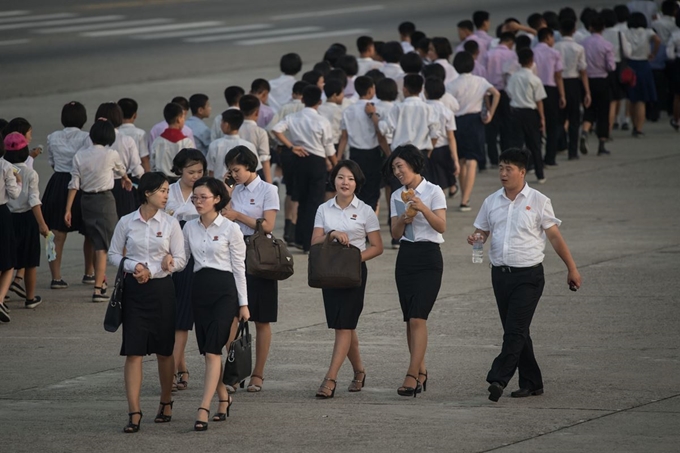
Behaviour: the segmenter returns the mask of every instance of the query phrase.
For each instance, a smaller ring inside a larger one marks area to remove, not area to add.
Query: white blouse
[[[350,204],[344,209],[339,206],[335,197],[320,205],[316,213],[314,225],[315,228],[322,228],[326,234],[333,230],[347,234],[351,244],[359,248],[362,252],[366,250],[366,238],[369,233],[380,230],[379,220],[373,209],[362,201],[355,195]]]
[[[0,205],[3,205],[7,203],[9,199],[15,199],[21,194],[22,185],[17,183],[14,171],[14,166],[2,158],[0,158]]]
[[[41,204],[39,189],[39,177],[37,172],[27,166],[25,162],[23,163],[17,163],[16,167],[20,170],[19,173],[22,180],[21,191],[19,195],[16,199],[8,201],[7,205],[12,213],[23,213],[29,211],[35,206],[40,206]]]
[[[48,135],[46,149],[48,156],[48,160],[55,172],[70,173],[72,169],[73,158],[77,151],[92,144],[88,133],[72,126],[59,131],[56,131]]]
[[[179,180],[169,186],[168,200],[164,211],[171,216],[175,217],[179,221],[187,221],[200,217],[191,199],[191,192],[185,200],[184,198],[181,189]]]
[[[280,202],[277,187],[262,180],[258,175],[249,185],[240,184],[235,186],[231,196],[231,209],[252,218],[256,219],[263,218],[265,211],[273,210],[277,212],[280,208]],[[237,223],[244,235],[251,235],[256,231],[238,220]]]
[[[114,175],[123,176],[126,174],[126,170],[117,151],[110,148],[99,145],[95,145],[81,150],[74,155],[71,176],[71,180],[68,186],[69,189],[81,190],[85,192],[96,193],[111,190],[114,186]]]
[[[403,235],[400,240],[412,242],[426,242],[443,243],[444,241],[442,234],[433,229],[423,214],[419,211],[411,224],[407,225]],[[420,198],[424,205],[433,211],[441,209],[446,209],[446,198],[441,188],[437,185],[431,183],[424,179],[415,189],[416,196]],[[390,200],[391,212],[391,217],[397,217],[405,211],[406,207],[401,197],[401,192],[407,189],[404,185],[400,188],[393,192]],[[407,227],[412,226],[412,229]]]

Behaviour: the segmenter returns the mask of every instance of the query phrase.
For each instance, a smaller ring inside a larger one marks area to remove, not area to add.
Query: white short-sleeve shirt
[[[458,116],[475,113],[481,113],[483,102],[487,92],[493,85],[483,78],[469,73],[464,73],[450,83],[446,85],[447,92],[457,99],[460,107],[455,113]]]
[[[68,127],[62,130],[54,132],[47,137],[47,149],[48,159],[55,172],[66,172],[70,173],[72,169],[73,158],[76,152],[81,149],[90,145],[89,134],[86,132],[74,127]]]
[[[512,75],[509,79],[507,84],[506,91],[510,100],[510,106],[516,108],[522,108],[537,109],[537,102],[541,101],[547,97],[543,84],[539,78],[526,68],[522,68]]]
[[[256,219],[263,218],[264,212],[272,210],[277,211],[280,209],[280,202],[277,187],[262,180],[258,175],[256,178],[247,185],[241,184],[235,186],[231,196],[231,209],[252,218]],[[243,235],[252,235],[255,230],[240,222],[236,221]]]
[[[37,172],[27,166],[25,162],[23,163],[18,163],[15,165],[19,170],[19,174],[22,180],[20,195],[15,199],[11,199],[6,203],[11,213],[23,213],[29,211],[34,207],[42,204],[40,199],[39,186],[39,177]]]
[[[165,208],[165,212],[174,217],[179,221],[187,221],[200,217],[191,199],[191,194],[185,199],[182,193],[179,180],[169,186],[168,200]]]
[[[439,127],[437,131],[437,140],[435,144],[437,148],[449,145],[448,134],[447,136],[448,131],[456,131],[456,126],[455,117],[452,111],[440,100],[429,100],[425,102],[430,105],[438,119]]]
[[[226,135],[221,138],[214,141],[210,144],[207,157],[207,170],[213,172],[213,176],[218,179],[223,180],[227,170],[225,163],[225,158],[229,151],[237,146],[245,146],[257,157],[258,163],[256,171],[262,168],[256,148],[251,142],[241,139],[239,135]]]
[[[366,238],[369,233],[380,230],[379,220],[373,209],[362,201],[355,195],[353,199],[347,207],[343,209],[338,205],[335,197],[320,205],[315,216],[314,227],[323,229],[326,235],[333,230],[347,234],[351,244],[359,248],[362,252],[366,250]]]
[[[447,208],[446,199],[444,193],[440,187],[424,179],[415,189],[416,196],[420,198],[424,205],[433,211]],[[412,223],[414,240],[403,236],[399,240],[413,242],[424,242],[443,243],[444,241],[442,234],[433,229],[422,213],[418,212]],[[403,186],[392,193],[390,201],[391,213],[391,217],[397,217],[399,211],[403,212],[405,207],[401,197],[401,192],[407,189]],[[397,210],[397,204],[400,204],[404,209]]]

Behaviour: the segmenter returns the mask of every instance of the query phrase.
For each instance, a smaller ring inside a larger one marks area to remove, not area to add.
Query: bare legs
[[[265,323],[255,322],[256,330],[256,358],[249,386],[262,386],[264,373],[264,369],[270,348],[272,335],[270,323]]]
[[[425,360],[425,355],[427,347],[428,335],[426,320],[413,318],[407,322],[407,339],[410,355],[410,362],[407,374],[414,376],[423,375],[426,373]],[[402,387],[416,387],[415,378],[407,376],[404,380]]]
[[[48,263],[52,277],[52,280],[62,280],[61,269],[61,265],[64,247],[67,236],[67,232],[53,231],[55,237],[54,239],[56,251],[56,259],[53,261]],[[88,238],[85,238],[83,244],[84,266],[84,275],[90,275],[94,274],[94,251],[92,243]]]
[[[461,193],[461,205],[469,205],[470,197],[475,181],[477,169],[477,161],[474,159],[460,159],[460,172],[459,176]]]
[[[363,371],[364,367],[360,356],[358,336],[356,330],[342,329],[335,329],[335,339],[332,357],[330,366],[326,374],[326,378],[336,380],[340,369],[346,357],[349,359],[355,372]],[[322,387],[317,392],[325,395],[330,396],[332,390]],[[327,380],[321,385],[328,386],[331,382]]]
[[[632,106],[632,112],[634,131],[641,132],[645,122],[645,114],[646,110],[644,102],[635,102]]]

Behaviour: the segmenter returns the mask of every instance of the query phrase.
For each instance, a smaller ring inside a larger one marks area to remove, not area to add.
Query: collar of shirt
[[[522,195],[525,199],[527,196],[531,189],[530,188],[527,182],[525,182],[524,186],[517,196]],[[509,201],[513,201],[515,200],[511,200],[507,197],[505,189],[501,193],[502,197],[503,197]]]
[[[302,114],[309,116],[310,115],[320,115],[317,109],[310,107],[305,107],[305,108],[301,110]]]
[[[247,124],[248,124],[252,126],[257,126],[257,122],[253,120],[247,119],[244,120],[244,125]]]
[[[421,180],[421,181],[418,186],[414,189],[417,194],[419,195],[423,195],[424,192],[427,187],[426,183],[426,179],[423,177]]]
[[[216,227],[220,227],[224,221],[225,219],[219,212],[217,216],[214,220],[207,228],[205,227],[200,218],[198,219],[197,219],[199,224],[205,229],[207,230],[214,226]]]
[[[260,177],[256,175],[256,178],[248,184],[246,186],[244,183],[244,188],[250,192],[252,192],[251,193],[255,191],[262,181]]]
[[[357,208],[359,203],[359,198],[355,195],[354,195],[352,200],[349,205],[355,208]],[[337,202],[337,196],[333,197],[331,202],[331,206],[337,208],[341,210],[346,209],[339,206]]]
[[[144,223],[148,223],[152,220],[154,220],[159,223],[161,222],[162,211],[161,210],[157,210],[157,211],[148,221],[144,219],[141,215],[141,208],[135,211],[133,217],[134,221],[138,220]]]

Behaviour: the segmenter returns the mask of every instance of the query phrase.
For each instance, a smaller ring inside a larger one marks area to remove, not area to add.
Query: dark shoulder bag
[[[337,288],[349,288],[361,286],[362,282],[361,257],[360,249],[352,245],[346,246],[331,240],[330,231],[323,243],[312,245],[309,252],[308,271],[308,283],[310,287],[326,289]]]
[[[257,219],[255,233],[246,239],[246,273],[260,278],[274,280],[285,280],[294,274],[294,263],[293,258],[285,244],[282,240],[276,238],[270,233],[265,233],[262,225],[263,219]]]
[[[241,321],[237,331],[236,338],[229,346],[223,372],[223,383],[233,387],[245,380],[252,373],[252,336],[249,334],[248,321]]]
[[[124,287],[124,280],[125,276],[124,267],[124,263],[127,258],[123,257],[119,265],[115,280],[115,282],[107,308],[104,321],[104,327],[107,332],[116,332],[122,323],[122,306]]]

